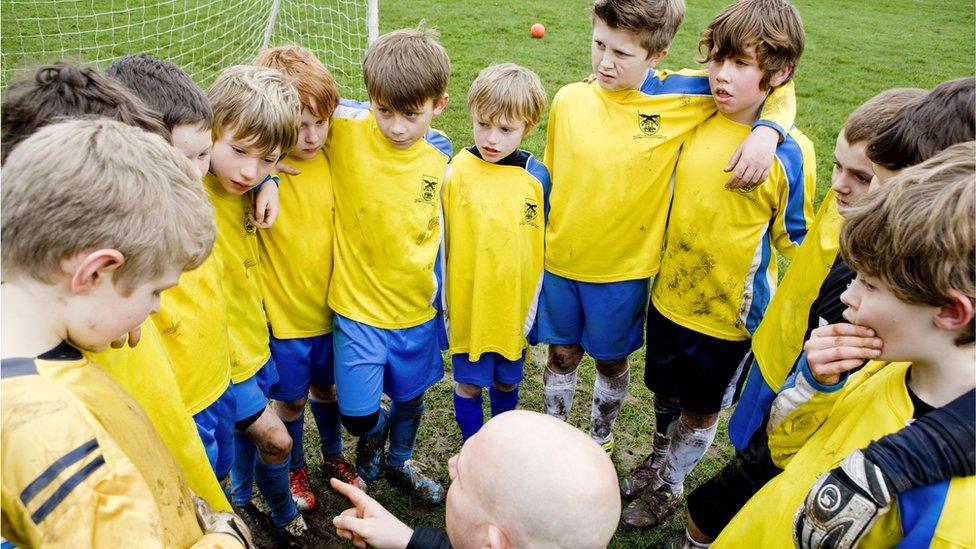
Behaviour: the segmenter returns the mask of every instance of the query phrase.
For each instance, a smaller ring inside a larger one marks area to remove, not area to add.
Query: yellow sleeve
[[[795,124],[796,108],[795,87],[792,79],[785,84],[774,89],[764,102],[759,118],[754,126],[759,125],[765,125],[773,128],[784,138]]]
[[[552,102],[549,112],[547,123],[546,143],[543,154],[543,163],[551,174],[553,171],[553,143],[558,110],[559,94],[557,93]]]

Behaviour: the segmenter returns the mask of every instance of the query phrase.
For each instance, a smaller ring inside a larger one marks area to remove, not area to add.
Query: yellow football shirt
[[[549,116],[545,161],[552,178],[551,212],[546,232],[546,269],[560,276],[579,281],[603,283],[651,277],[658,272],[671,195],[669,185],[680,147],[688,132],[717,111],[703,71],[651,71],[639,89],[606,91],[595,82],[568,84],[554,96]],[[774,90],[764,108],[761,121],[779,129],[791,127],[795,111],[792,83]]]
[[[429,130],[423,138],[406,150],[395,149],[381,133],[367,104],[343,101],[335,112],[326,149],[330,162],[335,201],[335,251],[328,303],[333,311],[353,320],[383,329],[401,329],[419,325],[433,318],[439,284],[437,272],[442,229],[441,224],[440,192],[447,164],[452,154],[450,141],[440,132]]]
[[[675,171],[673,196],[662,263],[651,292],[653,305],[668,319],[691,330],[724,340],[746,340],[755,331],[774,292],[778,278],[776,250],[791,258],[806,234],[813,212],[812,202],[816,183],[813,143],[797,129],[792,130],[779,146],[767,181],[749,189],[727,190],[723,187],[729,176],[723,170],[728,158],[751,131],[750,127],[733,121],[718,112],[690,133],[682,149]]]
[[[327,301],[333,261],[333,194],[328,160],[321,150],[310,160],[301,160],[289,157],[286,162],[302,172],[298,175],[280,174],[281,183],[279,187],[280,214],[272,229],[259,231],[259,239],[261,258],[261,278],[264,295],[264,305],[274,338],[282,339],[305,338],[332,333],[331,314]]]
[[[183,401],[191,416],[201,411],[218,399],[228,387],[230,382],[230,356],[227,327],[226,308],[220,282],[220,271],[216,256],[212,253],[201,266],[192,271],[183,273],[177,286],[162,293],[160,310],[151,316],[161,336],[162,342],[170,359]]]
[[[852,375],[834,399],[811,399],[797,408],[780,423],[770,429],[770,449],[775,455],[779,446],[798,447],[782,473],[766,484],[739,512],[720,534],[713,547],[777,548],[792,545],[793,518],[816,479],[822,474],[835,467],[851,452],[865,447],[872,441],[899,430],[913,417],[913,406],[906,387],[906,372],[911,364],[871,362],[856,374]],[[931,533],[931,547],[973,547],[976,542],[976,530],[972,529],[973,502],[976,497],[976,477],[955,478],[949,483],[940,517]],[[880,517],[862,541],[861,547],[893,547],[903,538],[902,518],[896,504],[892,510]]]
[[[474,362],[485,352],[497,353],[510,360],[518,359],[527,345],[526,337],[534,322],[543,271],[545,218],[549,191],[549,179],[546,167],[525,151],[516,151],[516,165],[487,162],[468,149],[457,154],[451,162],[442,197],[445,216],[446,272],[446,292],[449,341],[451,354],[467,353]]]
[[[217,234],[214,250],[222,270],[221,281],[226,309],[231,361],[231,377],[234,383],[240,383],[252,377],[270,358],[269,338],[260,279],[259,254],[256,229],[250,219],[250,212],[253,207],[250,193],[240,196],[227,193],[213,175],[208,173],[204,179],[204,185],[215,211]]]

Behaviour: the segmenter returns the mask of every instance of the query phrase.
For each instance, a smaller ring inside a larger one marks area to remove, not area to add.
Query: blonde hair
[[[684,0],[596,0],[591,9],[594,18],[598,18],[610,28],[630,32],[636,36],[647,53],[648,58],[668,48],[672,41],[683,19],[685,11]]]
[[[713,60],[744,56],[747,47],[754,46],[758,65],[764,74],[760,82],[760,90],[769,89],[771,78],[783,68],[790,68],[785,83],[793,77],[796,65],[804,49],[805,37],[802,21],[796,7],[784,0],[739,0],[723,9],[703,30],[699,42],[700,61],[704,63]]]
[[[436,40],[436,31],[422,26],[415,29],[400,29],[381,36],[368,48],[363,64],[363,77],[370,101],[400,112],[405,112],[420,108],[429,100],[437,101],[446,91],[451,69],[450,61],[446,51]]]
[[[286,45],[261,50],[254,61],[254,65],[277,69],[290,78],[299,95],[301,104],[316,116],[327,119],[331,117],[338,104],[340,96],[336,81],[319,59],[308,49],[295,45]]]
[[[901,301],[944,307],[951,302],[949,291],[955,289],[971,299],[976,299],[976,249],[974,245],[974,216],[976,212],[976,142],[970,141],[952,146],[923,163],[906,169],[869,194],[846,215],[840,239],[844,259],[854,271],[882,280]],[[960,335],[957,344],[971,343],[974,339],[972,322],[966,332]]]
[[[126,260],[112,275],[126,295],[139,284],[160,276],[175,265],[186,271],[200,265],[211,252],[215,236],[213,213],[193,165],[161,137],[109,119],[78,119],[43,127],[12,151],[2,169],[2,265],[4,277],[22,275],[54,284],[62,271],[60,261],[77,253],[104,248],[117,249]],[[51,151],[59,151],[57,162],[50,162]]]
[[[236,65],[223,70],[207,92],[213,108],[213,141],[218,141],[226,131],[235,138],[244,141],[263,155],[270,155],[279,149],[281,158],[296,145],[301,119],[301,103],[297,92],[281,72],[275,69],[242,65]]]
[[[847,142],[852,145],[863,142],[870,142],[892,121],[897,113],[906,105],[926,95],[927,90],[920,88],[893,88],[879,93],[854,110],[843,125],[843,131]]]
[[[540,121],[547,102],[547,97],[540,80],[536,73],[524,67],[512,63],[494,64],[481,70],[469,89],[467,100],[467,107],[470,115],[491,122],[496,122],[501,116],[511,121],[520,120],[525,123],[527,133]]]

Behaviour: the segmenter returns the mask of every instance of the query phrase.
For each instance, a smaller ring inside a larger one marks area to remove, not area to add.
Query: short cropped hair
[[[262,50],[254,60],[254,65],[277,69],[290,78],[299,95],[302,106],[318,117],[329,119],[338,105],[340,96],[336,81],[319,59],[308,49],[295,45],[285,45]]]
[[[976,143],[970,141],[954,145],[920,164],[906,169],[869,194],[845,216],[840,239],[844,259],[853,270],[882,280],[901,301],[941,307],[950,303],[949,290],[956,290],[971,299],[976,299],[976,251],[974,247],[974,212],[976,208]],[[974,342],[974,324],[970,323],[966,331],[955,342],[960,345]]]
[[[437,101],[446,92],[451,69],[448,53],[436,39],[436,31],[422,26],[415,29],[402,29],[390,32],[378,38],[367,50],[363,64],[363,77],[370,101],[375,102],[399,112],[405,112],[420,108],[429,100]]]
[[[61,271],[60,261],[77,253],[105,248],[117,249],[126,260],[112,275],[125,296],[140,284],[160,276],[175,266],[187,271],[201,265],[211,251],[215,236],[213,211],[191,163],[161,137],[122,123],[106,119],[77,119],[44,126],[12,151],[2,169],[2,267],[5,278],[14,274],[55,284]],[[58,151],[57,161],[51,161],[51,151]]]
[[[181,125],[190,125],[208,128],[212,126],[213,114],[210,103],[202,89],[179,67],[172,62],[144,53],[122,56],[112,62],[106,70],[108,76],[120,82],[160,115],[169,130]]]
[[[739,0],[725,8],[703,29],[699,42],[700,62],[743,56],[748,47],[753,45],[759,68],[765,73],[760,83],[760,90],[769,90],[771,78],[784,67],[790,70],[784,83],[792,79],[798,61],[804,51],[805,37],[802,21],[796,8],[785,0]]]
[[[236,65],[223,70],[208,90],[214,116],[212,138],[216,142],[227,132],[235,138],[244,141],[264,155],[270,155],[280,148],[280,158],[285,155],[296,145],[301,118],[301,103],[297,92],[282,73],[275,69],[242,65]]]
[[[843,130],[847,142],[852,145],[863,142],[869,142],[875,138],[881,129],[887,126],[890,122],[904,106],[924,96],[929,91],[921,88],[893,88],[881,92],[870,99],[854,110],[844,123]]]
[[[931,90],[927,95],[904,107],[878,134],[867,148],[866,153],[871,162],[890,170],[895,171],[920,163],[953,144],[976,139],[976,78],[966,77],[942,83]]]
[[[467,105],[470,115],[491,122],[496,122],[501,116],[511,121],[519,120],[525,123],[526,133],[538,124],[546,107],[547,97],[538,75],[527,68],[511,63],[492,65],[480,71],[469,90],[467,98]]]
[[[0,124],[0,162],[4,161],[13,147],[47,124],[67,118],[90,116],[103,116],[156,133],[169,140],[170,136],[160,117],[121,84],[91,68],[60,61],[39,67],[34,75],[15,82],[9,86],[1,108],[3,115]]]
[[[641,45],[647,52],[648,58],[668,48],[672,42],[685,14],[685,0],[596,0],[592,7],[592,16],[599,19],[611,29],[627,31],[637,36]]]

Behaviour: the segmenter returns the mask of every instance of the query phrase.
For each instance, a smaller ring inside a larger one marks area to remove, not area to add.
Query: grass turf
[[[796,74],[798,108],[797,125],[814,141],[817,154],[818,202],[829,186],[833,143],[840,125],[855,107],[876,93],[895,86],[931,87],[942,81],[974,73],[974,3],[961,0],[867,0],[853,5],[846,0],[798,0],[796,4],[804,20],[807,36],[806,50]],[[456,150],[471,144],[471,127],[464,104],[468,85],[480,69],[493,62],[517,62],[538,72],[550,96],[563,85],[589,74],[589,0],[550,0],[546,2],[520,2],[513,0],[462,0],[432,4],[424,0],[380,1],[381,32],[417,24],[422,20],[441,31],[441,40],[452,58],[451,103],[434,125],[452,137]],[[427,411],[420,433],[415,457],[428,465],[447,484],[446,460],[460,448],[460,437],[453,419],[450,374],[427,393]],[[637,464],[646,452],[653,426],[650,394],[642,383],[643,349],[633,355],[631,392],[617,422],[615,463],[621,475]],[[688,4],[685,20],[661,68],[695,67],[698,30],[725,4],[725,0],[697,0]],[[409,524],[443,526],[444,507],[422,508],[379,480],[371,484],[371,494]],[[612,547],[644,547],[657,545],[682,528],[681,511],[654,532],[617,531]],[[685,485],[689,491],[716,472],[730,456],[723,416],[716,442]],[[582,366],[578,393],[570,421],[576,426],[587,429],[594,363],[587,357]],[[542,364],[529,360],[521,390],[521,409],[541,410]],[[322,490],[325,482],[318,473],[320,457],[310,415],[305,441],[313,484]],[[200,33],[184,43],[221,60],[221,44],[208,44],[208,33]],[[523,147],[541,157],[544,146],[545,122],[525,140]],[[20,57],[7,57],[13,47],[30,51],[33,44],[4,40],[4,77]],[[324,489],[322,517],[334,516],[347,505]],[[5,31],[13,11],[26,9],[23,3],[2,0]],[[530,39],[529,26],[538,21],[547,26],[544,40]],[[109,47],[111,55],[133,53]],[[44,10],[43,3],[35,3],[30,10]],[[347,453],[352,454],[353,440],[347,440]],[[340,79],[347,89],[359,86]],[[244,61],[223,58],[226,64]],[[212,77],[199,78],[204,86]]]

